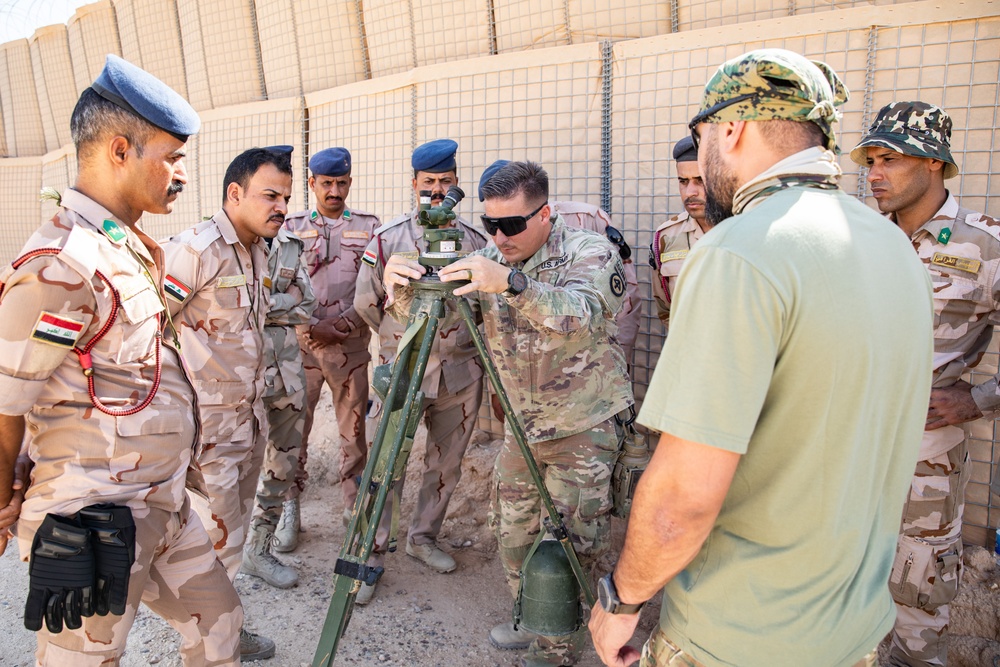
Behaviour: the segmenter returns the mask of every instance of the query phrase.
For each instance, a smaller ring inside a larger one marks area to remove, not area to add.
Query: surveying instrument
[[[418,218],[428,250],[417,258],[427,271],[421,279],[409,282],[414,291],[406,329],[399,343],[395,362],[379,366],[374,370],[372,387],[384,406],[359,485],[359,491],[334,570],[332,597],[313,662],[313,667],[327,667],[333,662],[341,638],[351,618],[355,598],[362,584],[375,585],[385,568],[366,565],[373,550],[377,530],[388,496],[405,471],[420,418],[423,395],[420,389],[439,326],[446,313],[445,300],[453,300],[470,333],[494,392],[498,397],[509,428],[527,464],[548,516],[543,520],[544,528],[521,569],[522,592],[515,607],[515,619],[535,617],[534,627],[526,620],[523,627],[548,635],[553,616],[552,604],[561,606],[555,616],[571,614],[570,623],[583,623],[579,599],[581,590],[589,606],[596,600],[569,537],[568,531],[549,494],[527,444],[525,433],[511,406],[466,298],[454,296],[454,289],[469,283],[465,281],[441,282],[436,271],[462,258],[463,230],[445,226],[456,218],[453,208],[466,196],[458,186],[451,186],[441,204],[432,208],[430,192],[421,190]],[[524,582],[530,570],[534,572],[535,589],[545,589],[549,596],[528,595]],[[389,551],[395,551],[395,534],[390,536]],[[555,540],[541,540],[547,531]]]

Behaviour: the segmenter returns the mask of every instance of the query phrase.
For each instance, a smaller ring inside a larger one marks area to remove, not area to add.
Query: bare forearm
[[[25,428],[25,421],[23,416],[0,415],[0,507],[5,507],[10,503],[13,493],[13,484],[15,467],[23,439]]]
[[[613,579],[622,602],[637,603],[651,598],[695,558],[712,529],[740,458],[738,454],[686,441],[664,434],[654,455],[637,488],[624,547]]]

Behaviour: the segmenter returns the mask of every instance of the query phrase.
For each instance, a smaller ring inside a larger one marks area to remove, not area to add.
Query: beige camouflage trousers
[[[255,417],[251,417],[250,436],[243,440],[225,443],[205,444],[196,468],[188,473],[188,487],[191,491],[192,507],[205,526],[218,557],[228,572],[230,580],[234,581],[242,561],[243,547],[247,538],[258,479],[264,455],[266,438]]]
[[[658,627],[653,632],[643,647],[639,667],[704,667],[704,665],[687,654],[670,641],[662,629]],[[855,663],[850,667],[877,667],[877,647],[859,661]]]
[[[365,414],[369,397],[368,376],[368,364],[371,355],[365,349],[347,356],[335,345],[314,352],[303,346],[302,351],[306,376],[307,398],[303,443],[299,453],[299,463],[294,484],[290,487],[287,495],[288,499],[296,497],[303,491],[308,477],[306,469],[308,441],[312,428],[315,409],[320,397],[324,382],[330,387],[340,435],[340,458],[338,473],[343,495],[345,508],[352,508],[357,494],[357,484],[355,478],[361,474],[366,462]]]
[[[424,422],[428,429],[423,471],[416,504],[412,514],[407,538],[415,544],[430,544],[434,542],[444,521],[450,499],[461,477],[461,463],[476,425],[483,394],[483,382],[478,380],[453,394],[440,395],[434,399],[425,399],[422,406]],[[385,553],[390,539],[392,516],[397,490],[388,495],[376,536],[374,552]],[[373,408],[367,431],[374,436],[382,410]],[[398,482],[398,492],[401,496],[406,474]],[[444,392],[443,381],[440,392]]]
[[[281,516],[283,502],[296,478],[303,439],[306,414],[305,407],[305,390],[293,393],[263,398],[268,417],[268,435],[256,497],[256,510],[252,523],[252,527],[267,526],[272,534]]]
[[[931,459],[918,462],[904,510],[901,529],[889,584],[890,590],[896,603],[897,612],[888,664],[892,667],[944,666],[947,662],[947,632],[950,618],[949,603],[957,596],[962,570],[962,520],[965,490],[969,475],[967,440]]]
[[[615,419],[611,418],[584,432],[564,438],[538,443],[530,446],[541,476],[557,510],[563,517],[582,565],[590,580],[594,581],[594,565],[610,545],[611,476],[618,452]],[[517,595],[521,565],[540,530],[540,519],[546,514],[526,463],[509,429],[505,429],[505,438],[495,465],[493,494],[488,520],[497,536],[501,561],[512,593]],[[558,665],[574,665],[584,647],[586,632],[577,632],[572,635],[557,637],[539,637],[529,648],[528,655],[535,660]]]
[[[184,664],[188,667],[239,665],[239,633],[244,618],[238,595],[217,558],[201,523],[186,502],[179,513],[157,509],[133,509],[133,516],[136,526],[135,561],[131,569],[126,613],[122,616],[109,615],[84,618],[82,627],[74,631],[66,629],[57,634],[50,634],[44,627],[37,634],[36,664],[46,667],[96,667],[117,664],[125,649],[127,635],[134,621],[140,600],[174,627],[182,636],[180,652]],[[30,542],[40,522],[20,521],[19,534]]]

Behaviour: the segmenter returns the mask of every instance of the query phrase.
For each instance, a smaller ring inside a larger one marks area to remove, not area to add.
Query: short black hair
[[[224,179],[223,196],[223,205],[227,200],[228,185],[236,183],[245,190],[248,186],[251,179],[264,165],[272,165],[280,172],[292,176],[291,164],[289,155],[262,148],[255,147],[247,150],[240,154],[231,162],[226,171]]]
[[[146,143],[154,137],[158,128],[139,116],[103,98],[91,88],[87,88],[82,93],[71,115],[70,124],[71,135],[76,151],[78,161],[88,159],[96,144],[105,139],[115,136],[124,136],[136,151],[137,155],[141,157]]]
[[[789,148],[796,152],[815,147],[825,148],[828,139],[820,126],[811,121],[796,121],[784,119],[775,119],[759,122],[760,134],[768,144],[775,148]]]
[[[506,200],[515,197],[519,192],[523,194],[527,203],[534,205],[539,205],[548,199],[549,189],[548,174],[539,164],[529,161],[523,162],[511,162],[500,169],[482,186],[483,200],[498,199]]]

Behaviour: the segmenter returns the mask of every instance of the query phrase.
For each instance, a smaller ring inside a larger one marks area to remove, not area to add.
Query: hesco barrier
[[[171,216],[148,216],[144,224],[159,239],[213,214],[221,206],[223,170],[236,153],[253,145],[292,144],[296,174],[292,209],[305,208],[309,199],[306,164],[310,153],[334,145],[348,146],[354,157],[354,184],[348,205],[389,219],[413,206],[408,155],[418,143],[446,136],[459,141],[459,177],[470,196],[458,208],[475,225],[482,206],[473,194],[480,171],[498,157],[539,160],[550,171],[553,199],[578,199],[605,206],[630,242],[644,294],[644,316],[632,368],[637,398],[642,398],[664,338],[648,289],[654,276],[646,261],[654,227],[681,208],[670,149],[685,134],[707,78],[723,60],[760,46],[784,47],[830,63],[852,91],[839,132],[841,147],[853,148],[879,108],[893,99],[920,99],[944,106],[954,118],[953,149],[963,175],[947,184],[967,207],[997,215],[1000,81],[1000,21],[997,0],[909,3],[803,0],[625,1],[610,5],[592,0],[382,0],[327,2],[296,0],[106,0],[80,9],[65,28],[41,28],[29,43],[23,40],[0,45],[0,102],[4,131],[0,147],[9,157],[0,161],[1,260],[12,259],[29,233],[55,205],[37,201],[40,186],[66,187],[76,174],[66,121],[76,94],[96,73],[105,52],[118,52],[168,82],[200,108],[204,129],[189,142],[188,185]],[[1000,434],[991,418],[973,425],[973,471],[968,493],[966,540],[987,545],[1000,518],[1000,497],[990,495],[989,482],[1000,461]],[[847,191],[865,200],[864,173],[843,154],[840,159]],[[999,356],[993,351],[974,375],[994,372]],[[480,426],[500,430],[484,407]]]

